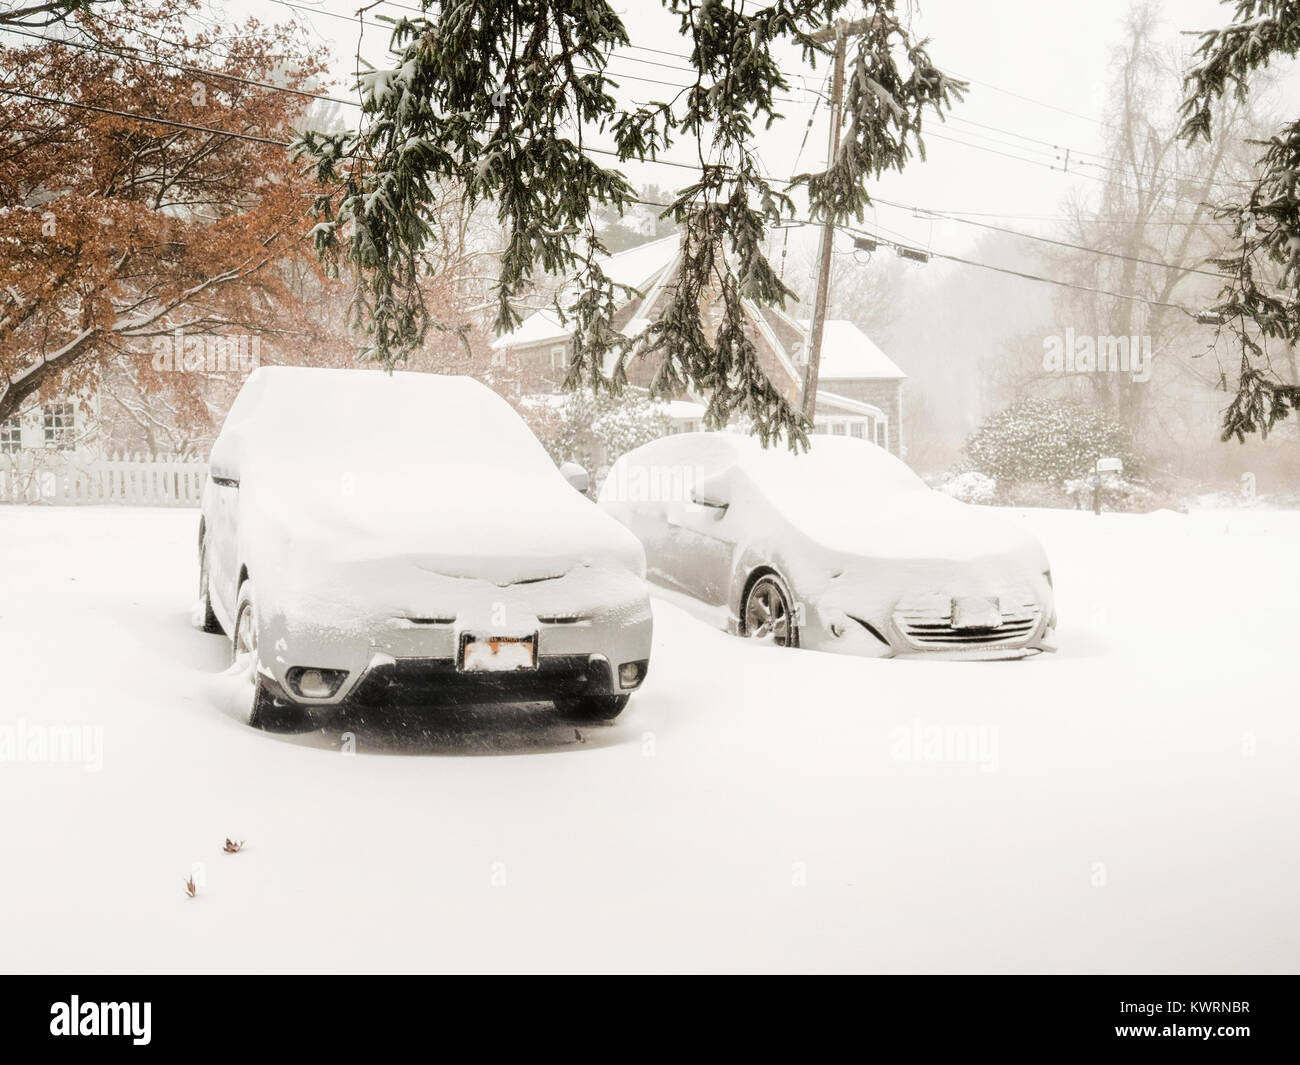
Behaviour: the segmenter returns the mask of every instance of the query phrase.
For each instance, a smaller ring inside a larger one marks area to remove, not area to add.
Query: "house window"
[[[855,421],[850,425],[849,430],[851,436],[856,438],[863,439],[867,437],[867,423],[860,421]]]
[[[71,450],[74,444],[75,422],[75,408],[73,403],[48,403],[43,409],[44,446],[62,450]]]
[[[0,422],[0,453],[7,454],[16,454],[22,449],[22,431],[20,415],[13,415]]]
[[[875,443],[883,447],[887,445],[885,427],[884,421],[877,421],[874,426],[875,434]]]
[[[831,431],[832,435],[846,435],[846,424],[842,421],[837,421],[832,423],[831,424]]]
[[[561,372],[567,371],[566,347],[562,345],[551,348],[550,353],[550,366],[552,371]]]

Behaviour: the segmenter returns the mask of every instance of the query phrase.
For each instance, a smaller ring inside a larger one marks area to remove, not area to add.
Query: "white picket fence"
[[[108,504],[193,507],[199,505],[207,470],[207,462],[170,456],[115,455],[108,459],[44,451],[26,451],[0,456],[0,502],[58,505]]]

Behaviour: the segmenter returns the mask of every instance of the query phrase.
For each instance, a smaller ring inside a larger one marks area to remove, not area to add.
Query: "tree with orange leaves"
[[[147,9],[125,5],[110,18],[77,12],[51,37],[24,32],[22,46],[0,49],[0,420],[38,396],[92,390],[113,363],[128,367],[141,391],[169,394],[195,418],[205,419],[200,375],[160,373],[151,355],[158,338],[254,334],[269,342],[302,327],[301,304],[290,283],[294,265],[314,264],[305,210],[310,201],[300,166],[291,161],[283,146],[305,119],[325,63],[293,24],[268,26],[251,19],[242,26],[217,30],[194,21],[194,0],[162,0]]]

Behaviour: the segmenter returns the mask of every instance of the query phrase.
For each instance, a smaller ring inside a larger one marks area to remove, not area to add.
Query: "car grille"
[[[938,650],[956,648],[991,647],[1014,647],[1028,642],[1036,630],[1041,616],[1041,610],[1032,595],[1023,591],[1014,591],[998,596],[1002,622],[996,627],[973,629],[957,629],[953,627],[953,598],[942,594],[915,596],[899,602],[893,616],[896,627],[914,648]]]

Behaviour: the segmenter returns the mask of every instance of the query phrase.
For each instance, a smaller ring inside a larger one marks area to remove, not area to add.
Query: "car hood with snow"
[[[761,496],[811,542],[830,552],[909,562],[958,563],[1010,557],[1038,559],[1046,569],[1046,557],[1038,541],[1020,526],[996,513],[969,506],[932,490],[901,462],[879,448],[846,437],[815,436],[809,452],[797,454],[783,448],[741,447],[738,463],[719,473],[709,488],[726,485],[729,498],[748,495]]]
[[[459,579],[480,579],[499,586],[558,578],[581,568],[621,568],[640,576],[644,555],[633,537],[551,470],[501,473],[470,464],[449,471],[418,463],[395,462],[381,468],[358,466],[341,474],[336,466],[297,468],[288,473],[278,466],[255,461],[243,482],[251,510],[263,513],[264,530],[290,553],[338,566],[380,559],[406,560],[417,569]],[[338,484],[346,477],[346,491]]]

